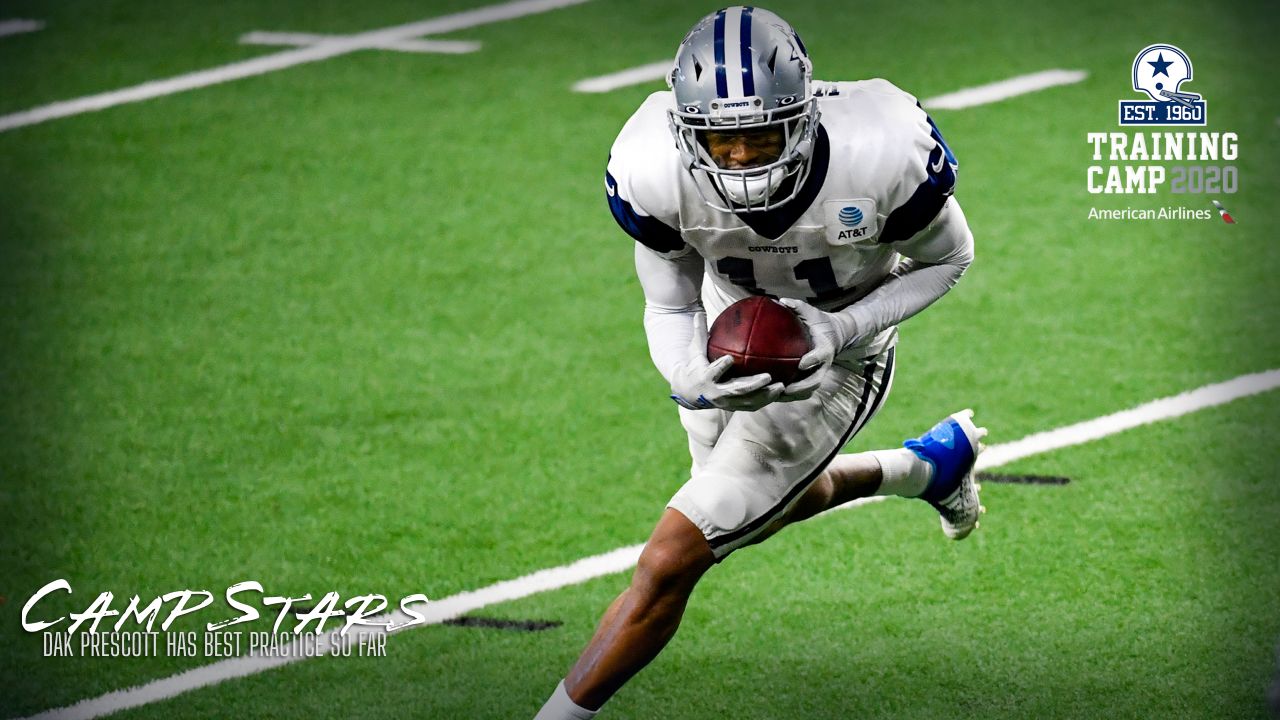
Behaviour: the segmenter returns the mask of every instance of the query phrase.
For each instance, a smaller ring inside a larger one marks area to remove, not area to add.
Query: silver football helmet
[[[773,209],[795,198],[808,175],[820,113],[811,89],[812,66],[803,44],[792,26],[772,12],[759,8],[736,6],[720,10],[700,19],[680,44],[668,84],[675,94],[675,109],[669,112],[670,126],[684,162],[705,202],[717,210],[739,213]],[[782,151],[777,159],[747,168],[727,169],[717,164],[708,149],[706,132],[731,133],[776,128],[782,133]],[[790,178],[786,191],[780,191]]]

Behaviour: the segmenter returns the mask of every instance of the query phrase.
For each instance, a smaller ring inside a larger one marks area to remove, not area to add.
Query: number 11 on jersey
[[[819,302],[843,294],[849,290],[838,285],[830,259],[825,257],[807,259],[794,266],[794,275],[797,280],[807,281],[813,292],[813,296],[805,299],[810,302]],[[723,257],[716,261],[716,270],[735,284],[757,295],[770,294],[756,284],[753,260],[748,258],[732,257]]]

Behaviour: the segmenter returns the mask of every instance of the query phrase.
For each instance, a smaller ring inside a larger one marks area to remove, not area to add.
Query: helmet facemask
[[[791,106],[766,111],[730,113],[721,112],[721,106],[742,103],[757,107],[763,102],[758,97],[741,100],[711,101],[712,114],[674,110],[669,112],[670,124],[686,168],[695,176],[695,185],[706,203],[717,210],[737,213],[754,212],[774,209],[793,199],[799,192],[810,170],[810,159],[817,130],[818,110],[816,100],[811,98]],[[781,133],[779,154],[749,167],[732,169],[718,164],[709,148],[707,133],[719,133],[724,135],[755,134],[773,129]]]

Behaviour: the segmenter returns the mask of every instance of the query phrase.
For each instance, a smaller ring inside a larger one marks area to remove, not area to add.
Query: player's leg
[[[640,556],[629,587],[619,597],[602,620],[594,636],[566,679],[566,687],[587,707],[598,707],[632,676],[656,656],[675,633],[692,590],[704,573],[716,562],[701,532],[680,513],[668,508],[664,512]]]
[[[842,367],[833,367],[831,373],[834,382],[824,385],[814,397],[806,401],[773,404],[764,410],[740,418],[741,426],[725,446],[739,437],[747,439],[747,445],[735,456],[749,458],[757,456],[753,447],[763,438],[775,437],[776,451],[770,470],[756,475],[781,481],[784,485],[772,488],[754,483],[749,489],[774,500],[770,509],[763,512],[768,522],[756,522],[748,537],[733,541],[731,548],[762,542],[784,527],[855,499],[875,494],[881,489],[883,476],[881,465],[872,453],[836,455],[838,451],[876,415],[891,390],[894,371],[894,349],[890,348],[880,354]]]
[[[715,560],[703,535],[685,516],[668,507],[664,512],[640,556],[630,586],[618,596],[604,613],[591,640],[577,662],[534,720],[588,719],[628,679],[655,657],[674,633],[694,584]],[[687,436],[692,463],[691,476],[697,476],[734,413],[718,410],[691,411],[680,408],[679,415]]]
[[[902,448],[836,455],[780,521],[772,524],[769,532],[756,537],[756,543],[787,525],[804,520],[854,500],[875,495],[893,495],[926,500],[939,512],[944,533],[952,539],[962,539],[978,526],[978,516],[986,510],[980,504],[973,470],[986,429],[974,425],[972,411],[962,411],[944,419],[920,437],[907,440]],[[889,356],[865,360],[871,368],[878,362],[887,364],[885,395],[892,384],[893,363],[891,350]]]
[[[892,374],[893,351],[888,351],[853,368],[835,368],[813,399],[794,403],[777,403],[754,413],[682,412],[695,464],[691,478],[675,495],[642,555],[630,587],[610,607],[585,652],[538,717],[543,719],[586,718],[660,651],[675,631],[694,584],[710,566],[736,549],[765,538],[788,520],[788,512],[822,474],[841,447],[875,414],[887,394]]]
[[[882,468],[873,453],[840,454],[819,476],[788,513],[786,525],[801,521],[854,500],[878,494],[882,484]]]
[[[668,508],[659,521],[640,557],[630,585],[611,605],[601,620],[594,635],[556,693],[534,720],[553,720],[589,718],[629,679],[655,657],[675,633],[693,588],[701,577],[716,561],[701,532],[679,512]]]
[[[734,550],[772,532],[770,524],[779,521],[845,442],[873,413],[883,399],[891,372],[891,353],[858,373],[838,367],[813,399],[799,403],[775,404],[753,413],[680,410],[694,464],[689,481],[676,494],[643,551],[631,583],[606,612],[587,648],[535,720],[566,720],[588,718],[629,678],[655,657],[676,630],[693,587],[710,566]]]
[[[961,539],[978,526],[978,516],[985,510],[979,502],[973,468],[982,446],[980,441],[988,432],[972,423],[972,411],[961,411],[944,420],[919,438],[907,440],[904,448],[838,455],[789,512],[785,524],[798,522],[857,499],[874,495],[893,495],[927,500],[940,514],[944,533],[954,539]]]
[[[896,449],[837,455],[788,513],[786,524],[793,524],[858,499],[879,495],[895,495],[911,498],[919,497],[925,490],[932,475],[932,466],[907,449]],[[884,482],[887,476],[891,482]]]
[[[717,558],[722,559],[734,550],[766,538],[795,518],[808,517],[838,502],[872,492],[879,486],[878,466],[870,460],[837,477],[826,469],[841,448],[876,414],[890,390],[894,351],[890,350],[846,367],[834,366],[818,392],[809,400],[774,404],[753,413],[733,413],[711,453],[670,503],[703,531]],[[690,428],[691,446],[696,433]]]

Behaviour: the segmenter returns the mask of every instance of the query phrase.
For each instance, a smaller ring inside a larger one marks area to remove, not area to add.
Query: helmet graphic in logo
[[[855,227],[861,223],[864,217],[862,211],[856,207],[849,206],[842,209],[839,213],[839,219],[842,224],[848,227]]]
[[[1180,91],[1181,84],[1192,79],[1192,65],[1187,55],[1177,47],[1166,44],[1150,45],[1141,51],[1135,59],[1133,69],[1133,83],[1134,89],[1145,93],[1157,102],[1167,102],[1172,101],[1188,107],[1202,98],[1198,94]]]
[[[812,67],[808,55],[794,28],[774,13],[760,8],[734,6],[711,13],[693,26],[679,47],[668,82],[675,95],[675,109],[668,112],[669,124],[683,161],[705,203],[718,210],[739,213],[773,209],[796,197],[809,173],[820,112],[811,88]],[[781,151],[750,166],[727,167],[716,160],[708,146],[708,135],[775,139]]]

